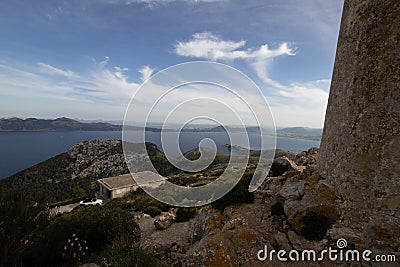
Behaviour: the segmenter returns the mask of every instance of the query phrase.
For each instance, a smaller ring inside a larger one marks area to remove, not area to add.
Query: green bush
[[[241,179],[235,186],[231,191],[221,198],[216,201],[212,203],[212,206],[222,212],[224,211],[227,206],[240,203],[253,203],[254,201],[254,196],[252,192],[249,192],[248,188],[254,172],[252,171],[246,171]]]
[[[152,217],[154,217],[161,214],[161,209],[157,208],[159,207],[153,206],[149,206],[147,207],[142,211],[147,214],[148,214]]]
[[[88,247],[85,251],[86,255],[103,249],[106,245],[111,244],[113,240],[123,237],[133,243],[139,241],[140,237],[140,229],[129,212],[121,209],[117,209],[105,206],[101,207],[90,207],[80,207],[76,210],[70,213],[54,218],[51,224],[43,229],[38,230],[32,237],[24,256],[24,262],[30,266],[57,266],[70,263],[70,262],[79,261],[79,258],[66,258],[64,254],[66,245],[69,249],[70,241],[75,242],[75,237],[80,244],[85,244],[85,248]]]
[[[116,207],[120,207],[125,210],[141,212],[147,213],[148,207],[152,206],[157,208],[161,211],[167,211],[172,207],[153,198],[146,193],[141,189],[139,188],[137,191],[124,198],[114,199],[107,204]],[[150,210],[152,209],[154,208],[150,208]]]
[[[24,194],[20,192],[11,192],[4,189],[0,188],[0,266],[21,266],[21,255],[25,247],[25,243],[30,237],[37,227],[45,227],[49,222],[49,211],[43,204],[37,203],[33,204],[26,199]]]
[[[176,213],[177,217],[177,222],[183,222],[188,221],[195,216],[196,212],[196,209],[194,208],[179,207]]]
[[[101,266],[109,265],[107,266],[147,266],[151,267],[162,266],[161,262],[156,258],[150,254],[140,247],[137,243],[133,243],[128,240],[122,238],[112,242],[112,243],[108,245],[100,252],[87,257],[83,261],[90,263],[95,262]]]

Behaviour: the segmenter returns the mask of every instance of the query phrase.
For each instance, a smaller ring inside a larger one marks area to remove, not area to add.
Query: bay
[[[122,136],[121,132],[117,131],[71,131],[67,132],[0,132],[0,179],[4,178],[59,154],[67,151],[69,147],[80,141],[99,139],[114,139],[121,140]],[[205,138],[209,138],[214,141],[218,150],[226,155],[231,152],[223,145],[231,143],[229,137],[225,132],[183,132],[179,134],[179,149],[184,153],[198,146],[199,142]],[[319,147],[319,141],[308,140],[282,137],[277,137],[277,148],[290,151],[297,153],[312,147]],[[146,141],[154,143],[161,148],[161,136],[159,132],[146,132]],[[260,143],[259,136],[255,134],[249,134],[249,147],[253,149],[259,148]],[[140,132],[130,134],[129,141],[138,142],[142,140]],[[170,151],[173,142],[166,142],[164,145],[164,150]],[[166,133],[166,140],[172,139],[173,133]],[[263,136],[264,141],[271,141],[272,136]],[[168,152],[172,156],[176,156],[177,151]]]

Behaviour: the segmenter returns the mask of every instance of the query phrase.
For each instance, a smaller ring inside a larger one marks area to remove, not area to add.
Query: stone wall
[[[365,247],[395,251],[399,250],[400,222],[400,73],[400,2],[396,0],[379,1],[373,0],[354,1],[345,0],[333,74],[318,164],[319,173],[333,185],[337,195],[341,218],[338,224],[346,229],[352,229],[361,235]]]

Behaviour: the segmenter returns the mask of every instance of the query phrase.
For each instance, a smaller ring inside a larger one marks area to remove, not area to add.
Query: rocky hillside
[[[80,142],[71,147],[68,151],[36,165],[5,179],[1,180],[0,184],[9,189],[19,190],[23,191],[26,196],[33,199],[44,198],[49,201],[58,201],[93,193],[99,189],[96,183],[96,179],[124,174],[129,172],[124,158],[121,141],[113,140],[94,140]],[[153,144],[147,142],[147,149],[152,161],[160,173],[165,175],[176,172],[175,168],[169,164],[163,153]],[[138,152],[134,155],[140,160],[142,152],[137,144],[130,144],[134,146],[131,151]]]
[[[314,171],[318,157],[318,149],[312,148],[307,151],[300,153],[292,160],[284,156],[274,160],[272,176],[267,178],[258,190],[254,191],[254,203],[230,204],[221,212],[215,209],[212,205],[204,206],[198,209],[195,217],[188,222],[179,223],[172,221],[164,230],[158,230],[156,226],[159,220],[165,221],[172,215],[166,213],[159,218],[144,218],[138,221],[142,232],[142,242],[145,247],[161,258],[171,266],[197,266],[200,261],[205,266],[287,266],[287,262],[279,262],[275,256],[272,262],[267,261],[261,262],[257,260],[257,252],[266,245],[269,251],[273,249],[277,251],[281,249],[287,251],[294,250],[314,249],[320,251],[328,246],[335,247],[336,240],[341,237],[347,239],[350,247],[360,241],[361,236],[354,236],[348,232],[342,232],[335,224],[338,217],[335,201],[336,197],[333,188]],[[327,259],[322,262],[306,266],[333,266]]]

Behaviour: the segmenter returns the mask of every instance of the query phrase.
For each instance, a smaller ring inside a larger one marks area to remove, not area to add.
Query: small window
[[[126,188],[121,188],[116,190],[116,194],[120,194],[126,191],[128,189]]]

